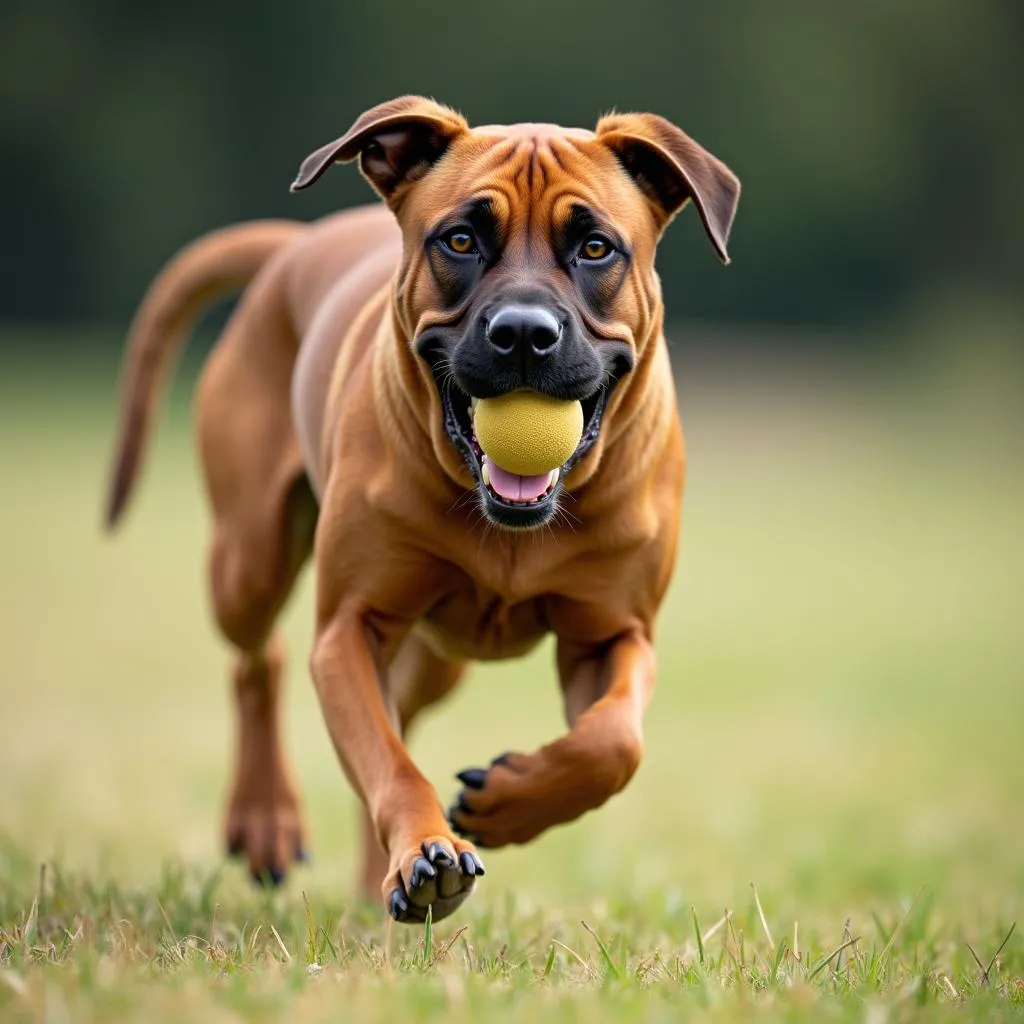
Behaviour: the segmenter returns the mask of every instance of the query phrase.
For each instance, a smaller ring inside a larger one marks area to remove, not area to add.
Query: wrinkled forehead
[[[518,123],[511,125],[490,125],[474,127],[472,133],[479,136],[496,136],[507,139],[532,140],[545,140],[564,138],[568,139],[591,140],[597,138],[592,131],[580,128],[568,128],[548,123]]]
[[[525,124],[480,126],[456,138],[440,163],[416,186],[410,211],[422,225],[437,223],[447,215],[480,200],[486,200],[498,221],[510,229],[527,224],[536,229],[565,222],[575,207],[585,207],[599,219],[613,220],[624,233],[631,234],[630,220],[649,217],[642,196],[614,153],[589,130],[546,124]]]

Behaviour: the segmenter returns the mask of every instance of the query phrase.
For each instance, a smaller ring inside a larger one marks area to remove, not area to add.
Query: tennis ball
[[[474,430],[483,452],[499,467],[509,472],[525,476],[537,476],[562,466],[572,455],[579,444],[584,428],[583,410],[579,401],[565,401],[530,390],[519,390],[495,398],[478,400],[474,412]]]

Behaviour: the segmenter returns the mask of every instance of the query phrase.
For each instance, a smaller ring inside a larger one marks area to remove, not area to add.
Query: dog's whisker
[[[463,508],[477,497],[477,491],[475,489],[466,491],[456,499],[448,510],[447,514],[451,515]]]
[[[582,525],[580,521],[569,513],[566,509],[560,507],[556,509],[554,520],[558,522],[563,526],[571,533],[576,533],[576,525]]]
[[[564,519],[568,521],[573,528],[582,526],[583,522],[581,518],[575,515],[566,508],[560,507],[558,511]]]

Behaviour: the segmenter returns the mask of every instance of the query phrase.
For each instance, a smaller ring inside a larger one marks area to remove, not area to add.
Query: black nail
[[[436,871],[432,864],[424,858],[420,857],[414,863],[411,876],[410,884],[412,888],[419,888],[428,880],[436,877]]]
[[[453,866],[454,862],[451,856],[444,847],[437,843],[432,843],[427,853],[428,860],[441,867],[448,867]]]
[[[467,787],[474,790],[480,790],[485,786],[487,772],[486,769],[476,768],[472,768],[461,771],[455,777]]]
[[[229,842],[226,852],[229,858],[236,858],[241,856],[244,852],[244,845],[242,839],[236,839]]]
[[[310,862],[310,855],[308,850],[303,846],[296,847],[295,856],[295,860],[299,863],[306,864]]]
[[[491,767],[507,765],[512,754],[512,751],[507,751],[492,760]]]
[[[480,858],[474,854],[469,854],[475,862],[476,869],[476,873],[478,876],[482,876],[486,874],[485,866]]]
[[[448,808],[447,815],[448,824],[461,835],[465,834],[463,827],[458,824],[455,819],[455,814],[470,815],[474,813],[465,802],[460,795],[454,804]]]
[[[474,877],[478,874],[476,858],[469,852],[463,852],[459,859],[462,872],[467,876]]]
[[[400,890],[396,888],[391,892],[389,900],[389,912],[391,917],[396,921],[400,920],[401,916],[407,912],[409,904]]]

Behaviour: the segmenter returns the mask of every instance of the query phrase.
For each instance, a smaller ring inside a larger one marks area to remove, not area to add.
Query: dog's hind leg
[[[415,633],[409,633],[402,641],[387,671],[388,691],[399,719],[400,732],[404,738],[415,719],[422,710],[441,700],[453,690],[462,678],[467,667],[466,661],[443,658]],[[369,901],[379,901],[382,882],[389,871],[389,861],[375,833],[373,825],[365,805],[361,803],[359,810],[363,840],[362,894]]]
[[[214,521],[209,570],[213,607],[219,629],[236,650],[234,685],[238,735],[234,784],[228,803],[225,824],[227,850],[245,858],[255,879],[279,883],[293,859],[302,859],[306,848],[300,802],[282,746],[280,713],[282,650],[273,626],[312,547],[318,507],[306,478],[290,411],[289,384],[294,355],[287,336],[271,316],[235,316],[207,364],[198,391],[198,423],[201,455]]]

